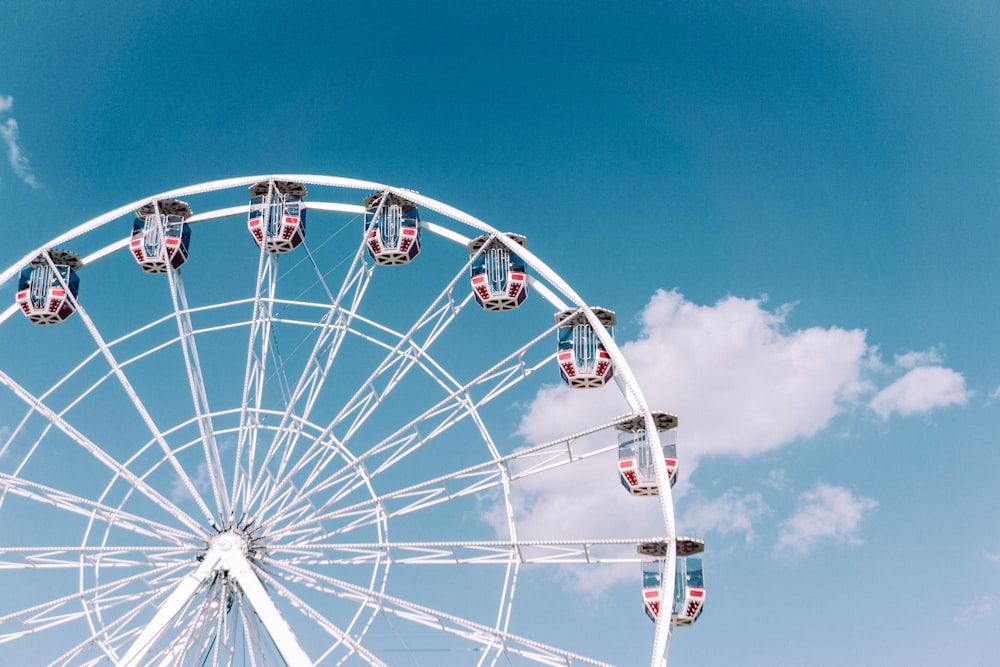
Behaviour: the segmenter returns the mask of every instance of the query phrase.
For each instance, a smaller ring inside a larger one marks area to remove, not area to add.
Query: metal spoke
[[[196,417],[203,444],[206,466],[216,505],[217,512],[224,517],[228,517],[233,513],[227,492],[219,450],[211,417],[211,412],[198,353],[185,290],[180,269],[176,270],[168,263],[167,276],[183,354]]]
[[[284,573],[283,578],[314,588],[319,588],[330,595],[365,605],[373,609],[461,638],[474,644],[487,647],[502,645],[506,651],[532,661],[554,666],[581,665],[594,665],[600,667],[615,667],[606,663],[544,644],[521,636],[499,631],[492,627],[408,601],[404,599],[361,587],[339,579],[300,567],[277,561],[273,568]]]
[[[243,630],[244,640],[247,647],[247,652],[251,667],[256,667],[257,663],[257,653],[255,653],[254,648],[258,651],[262,660],[266,660],[264,652],[265,643],[258,630],[253,612],[248,606],[243,596],[239,596],[237,604]]]
[[[151,520],[144,517],[77,496],[48,486],[12,476],[5,473],[0,473],[0,487],[6,495],[8,493],[68,511],[72,513],[101,521],[146,537],[154,537],[162,541],[169,542],[182,546],[190,543],[192,539],[191,534]],[[5,551],[6,547],[0,547],[0,551]]]
[[[130,547],[66,547],[0,547],[0,570],[91,569],[112,570],[141,567],[157,567],[165,563],[189,562],[193,556],[194,548],[136,546]]]
[[[455,284],[468,269],[467,264],[451,280],[440,294],[414,323],[406,333],[387,331],[397,342],[389,348],[385,357],[362,383],[327,427],[328,434],[350,415],[354,416],[345,434],[340,440],[340,444],[346,442],[365,422],[378,406],[392,391],[416,364],[425,368],[429,356],[427,350],[431,345],[445,330],[472,297],[468,296],[460,303],[455,303],[452,297]],[[295,466],[283,479],[280,473],[284,468],[284,461],[278,475],[278,482],[261,504],[266,505],[280,489],[282,481],[289,479],[301,469],[300,465]],[[444,376],[452,387],[456,384],[438,365],[432,364],[438,372],[436,376]],[[318,448],[315,444],[303,454],[303,458],[311,458]],[[354,318],[355,302],[348,313],[349,317]],[[415,340],[418,333],[424,333],[422,341]],[[375,383],[387,375],[381,387]]]
[[[101,463],[119,476],[152,501],[168,511],[197,534],[207,534],[207,531],[192,518],[100,447],[91,441],[62,418],[28,392],[0,369],[0,384],[4,385],[34,410],[79,445]]]
[[[176,458],[141,400],[96,326],[56,269],[50,256],[46,253],[45,257],[54,273],[59,277],[68,298],[73,301],[77,312],[136,410],[157,442],[189,494],[212,526],[218,525],[187,472]]]
[[[50,667],[82,664],[86,665],[95,664],[114,658],[112,647],[115,633],[126,627],[140,614],[150,607],[163,595],[169,590],[172,584],[167,584],[155,590],[151,590],[147,596],[136,604],[132,609],[101,627],[94,629],[92,634],[55,660],[49,663]],[[101,655],[85,663],[79,663],[79,657],[85,650],[97,646]]]
[[[288,565],[340,567],[350,565],[370,565],[388,559],[395,565],[413,564],[426,565],[469,565],[473,564],[506,565],[512,560],[525,564],[541,565],[620,564],[637,564],[644,560],[636,552],[636,545],[646,542],[663,541],[662,537],[572,540],[480,541],[398,542],[366,543],[320,543],[280,545],[271,549],[268,560]]]
[[[117,591],[131,584],[145,580],[157,575],[164,575],[175,571],[185,564],[169,563],[145,572],[81,590],[75,593],[32,606],[0,616],[0,627],[11,621],[18,621],[26,626],[25,630],[0,633],[0,644],[7,642],[35,631],[32,627],[44,624],[46,627],[51,624],[51,619],[57,618],[59,625],[84,618],[88,615],[87,611],[70,612],[53,617],[54,612],[65,605],[82,600],[99,599],[98,594],[105,595],[109,592]]]
[[[301,434],[300,428],[291,428],[293,412],[301,399],[305,396],[305,402],[297,412],[296,424],[307,420],[328,377],[332,364],[349,329],[357,306],[361,301],[371,278],[371,270],[364,266],[362,259],[363,248],[359,248],[346,277],[331,305],[317,326],[318,335],[287,406],[276,436],[261,464],[261,472],[248,494],[247,507],[252,506],[265,477],[264,471],[280,448],[283,453],[277,472],[272,476],[275,481],[271,488],[271,493],[277,491],[287,466]],[[351,302],[349,308],[342,308],[341,304],[349,294]]]
[[[461,421],[474,414],[476,410],[514,386],[540,366],[548,362],[549,357],[532,365],[526,365],[524,353],[542,339],[546,334],[542,334],[472,381],[456,390],[391,435],[350,460],[347,465],[334,472],[325,474],[322,481],[315,482],[337,456],[345,456],[346,449],[342,446],[329,452],[313,468],[302,491],[289,506],[281,508],[271,523],[278,523],[286,512],[300,502],[334,487],[343,481],[345,476],[355,479],[354,483],[343,487],[323,504],[321,508],[332,506],[360,486],[367,484],[369,479],[386,471]],[[472,388],[483,390],[483,397],[477,401],[471,397]],[[374,462],[375,456],[386,454],[384,461]],[[428,427],[426,434],[421,431],[422,424]],[[320,437],[328,437],[328,431]]]
[[[313,524],[319,524],[336,519],[351,519],[343,531],[374,523],[383,517],[392,518],[419,511],[467,496],[485,493],[502,485],[503,479],[513,481],[546,472],[609,452],[617,448],[617,444],[589,445],[582,438],[611,428],[613,424],[606,424],[558,440],[518,451],[495,460],[490,460],[422,482],[349,505],[343,505],[322,514],[311,514],[297,522],[276,530],[270,535],[274,539],[282,538]],[[309,543],[305,540],[294,543]]]
[[[338,645],[342,643],[347,647],[351,654],[355,654],[374,667],[386,667],[384,663],[376,657],[350,635],[342,630],[332,623],[323,615],[292,592],[276,579],[265,572],[260,572],[264,579],[281,597],[292,603],[295,608],[306,616],[328,634],[336,639]]]
[[[236,451],[232,493],[232,504],[235,508],[247,494],[252,483],[258,432],[258,412],[262,403],[263,386],[267,360],[268,343],[276,280],[277,258],[266,253],[266,244],[261,244],[259,256],[249,333],[242,395],[239,432]],[[245,465],[243,461],[244,452],[248,458]],[[268,298],[261,293],[266,289]],[[257,409],[251,411],[251,404]]]

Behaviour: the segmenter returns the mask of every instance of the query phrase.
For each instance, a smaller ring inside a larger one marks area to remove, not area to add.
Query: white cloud
[[[862,331],[815,327],[790,331],[786,325],[790,307],[767,311],[759,300],[728,297],[709,307],[689,303],[680,293],[658,290],[641,315],[642,329],[638,340],[620,344],[650,406],[680,415],[680,482],[675,489],[674,499],[684,495],[699,458],[713,454],[751,456],[815,434],[871,387],[861,378],[873,356]],[[521,538],[654,537],[664,533],[655,520],[660,515],[642,504],[659,502],[654,498],[632,498],[618,484],[614,455],[581,462],[568,468],[517,481],[512,490]],[[628,407],[615,389],[573,390],[559,384],[541,390],[526,410],[519,430],[533,444],[549,441],[627,412]],[[752,541],[754,522],[768,511],[759,493],[740,494],[734,491],[714,500],[694,505],[684,513],[682,528],[696,534],[702,531],[742,535]],[[613,582],[595,579],[590,575],[575,575],[569,585],[593,592]],[[614,434],[602,433],[595,437],[608,438]]]
[[[972,393],[967,389],[963,375],[953,370],[939,366],[917,366],[876,394],[869,404],[870,408],[884,419],[895,413],[905,416],[927,412],[936,408],[952,405],[965,405]]]
[[[806,555],[820,542],[834,542],[855,545],[861,542],[859,536],[860,524],[867,513],[878,505],[870,498],[856,497],[846,488],[819,483],[814,489],[799,496],[799,504],[795,512],[779,525],[779,536],[775,546],[775,552],[781,554],[790,552],[794,555]]]
[[[697,536],[713,533],[752,542],[769,508],[759,493],[731,490],[707,502],[691,491],[691,475],[704,456],[753,456],[808,439],[829,426],[836,416],[865,403],[881,414],[911,414],[968,398],[961,374],[939,366],[941,354],[935,349],[896,355],[891,366],[881,361],[878,347],[867,344],[865,330],[834,327],[790,328],[791,305],[768,310],[761,300],[727,297],[708,307],[689,302],[678,291],[657,291],[641,313],[638,339],[618,342],[651,408],[678,414],[679,482],[672,496],[681,500],[679,530]],[[649,522],[659,514],[641,505],[656,499],[632,498],[617,484],[613,454],[519,481],[511,489],[521,538],[650,537],[662,534],[662,527]],[[518,431],[531,444],[540,444],[610,420],[630,409],[615,389],[573,390],[561,384],[542,388],[526,408]],[[856,542],[859,521],[876,503],[838,487],[821,485],[801,497],[799,511],[779,526],[781,548],[804,555],[820,540]],[[779,469],[764,484],[780,493],[788,493],[789,483]],[[905,375],[880,392],[870,379],[905,371]],[[609,582],[577,577],[571,583],[574,587],[595,589]],[[912,382],[923,379],[921,386],[934,388],[922,402]],[[593,437],[614,438],[605,432]]]
[[[650,406],[679,415],[682,464],[689,473],[700,456],[711,454],[754,455],[815,434],[870,386],[861,377],[868,361],[869,353],[864,330],[845,330],[837,327],[788,330],[785,324],[789,307],[766,311],[759,300],[728,297],[711,306],[700,306],[686,300],[677,292],[657,291],[643,312],[640,338],[621,346]],[[573,425],[594,424],[596,419],[609,419],[626,410],[622,403],[610,403],[604,390],[583,391],[557,386],[539,392],[520,425],[521,433],[532,442],[542,442],[571,431]]]
[[[22,148],[19,136],[19,127],[15,118],[10,117],[0,124],[0,139],[6,147],[9,164],[18,178],[31,187],[36,188],[41,187],[31,169],[29,161]],[[0,95],[0,114],[8,114],[13,107],[13,97]]]
[[[919,366],[940,365],[943,360],[938,350],[933,347],[923,352],[913,351],[895,355],[894,361],[897,367],[907,369],[911,369]]]
[[[754,523],[770,511],[759,493],[742,493],[738,490],[730,490],[720,497],[710,501],[696,500],[686,506],[684,514],[678,522],[678,532],[683,535],[702,536],[708,533],[715,533],[720,535],[743,534],[746,543],[751,543],[754,539]]]
[[[610,452],[536,475],[523,477],[512,483],[511,489],[519,540],[569,540],[593,538],[650,539],[664,535],[665,529],[657,509],[660,500],[655,497],[632,497],[619,485],[616,454]],[[613,584],[635,580],[637,570],[633,567],[563,568],[558,577],[567,588],[599,596]],[[499,536],[507,537],[507,525],[504,507],[499,502],[488,510],[486,516]],[[621,546],[615,548],[615,553],[623,557],[635,557],[635,547]],[[609,437],[607,433],[588,436],[590,440]]]
[[[617,461],[613,454],[595,457],[517,480],[512,485],[518,516],[519,537],[523,539],[569,539],[599,535],[603,537],[654,537],[663,533],[663,526],[650,520],[649,503],[658,504],[658,498],[632,497],[619,485]],[[611,493],[602,493],[603,489],[609,489]]]

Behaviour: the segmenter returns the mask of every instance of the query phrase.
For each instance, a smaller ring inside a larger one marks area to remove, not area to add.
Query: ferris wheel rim
[[[35,256],[49,248],[62,245],[99,228],[119,220],[144,204],[160,199],[184,197],[253,184],[267,179],[297,181],[311,185],[366,190],[385,190],[402,195],[426,208],[483,233],[493,235],[501,242],[508,245],[522,256],[528,266],[595,324],[594,328],[616,363],[626,400],[640,413],[652,421],[651,412],[629,367],[617,344],[604,330],[599,319],[573,289],[540,258],[523,246],[515,246],[504,234],[481,220],[448,205],[415,192],[370,181],[340,177],[290,174],[242,177],[212,181],[170,190],[137,200],[82,223],[29,253],[26,258]],[[661,494],[668,543],[673,541],[673,511],[672,502],[669,492]],[[661,634],[661,623],[657,623],[654,657],[665,654],[665,646],[669,639],[669,626]],[[9,282],[26,263],[23,259],[0,273],[0,287]],[[453,241],[457,240],[432,224],[423,227],[429,231]],[[658,444],[656,432],[654,428],[650,434],[651,440]],[[4,310],[4,316],[17,309],[12,306]],[[510,505],[509,492],[503,494]],[[0,326],[2,326],[6,317],[0,317]]]

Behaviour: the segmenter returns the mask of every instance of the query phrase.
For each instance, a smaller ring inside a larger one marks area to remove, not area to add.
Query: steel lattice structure
[[[624,539],[592,534],[572,539],[521,537],[515,491],[523,480],[564,474],[596,456],[614,460],[614,422],[582,424],[544,445],[513,446],[510,405],[557,381],[552,312],[580,309],[614,360],[615,383],[597,390],[646,421],[654,452],[660,446],[649,405],[613,338],[579,295],[532,251],[475,217],[413,191],[355,179],[310,175],[266,175],[210,182],[145,197],[71,228],[0,273],[0,287],[12,296],[20,271],[56,247],[79,251],[81,284],[72,318],[57,326],[35,327],[20,316],[16,302],[0,312],[0,343],[7,349],[0,375],[0,582],[0,644],[39,665],[310,664],[385,665],[393,660],[381,647],[383,628],[430,628],[449,646],[468,646],[460,664],[608,665],[512,629],[518,580],[532,566],[639,563],[635,545],[655,540],[666,544],[663,599],[673,599],[675,539],[671,493],[643,506],[656,509],[663,534]],[[182,198],[192,201],[191,262],[157,277],[141,274],[130,254],[126,225],[135,210]],[[421,207],[424,254],[406,268],[375,266],[361,238],[362,198],[370,192],[390,193]],[[248,239],[246,187],[271,181],[309,185],[302,207],[310,213],[309,236],[294,252],[275,254]],[[483,313],[469,291],[470,240],[488,234],[526,263],[532,305],[511,313]],[[433,606],[397,575],[407,568],[464,582],[489,574],[490,587],[471,604]],[[665,666],[671,628],[668,614],[657,621],[651,653],[651,667]],[[657,480],[668,480],[662,455],[654,457]],[[467,520],[489,511],[491,522]]]

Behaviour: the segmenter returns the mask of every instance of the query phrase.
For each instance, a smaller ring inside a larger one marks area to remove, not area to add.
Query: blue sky
[[[705,538],[711,602],[697,626],[675,633],[671,665],[995,664],[1000,645],[1000,533],[996,485],[1000,368],[996,350],[1000,188],[1000,6],[970,2],[871,2],[570,3],[292,3],[6,3],[0,7],[0,180],[1,268],[70,226],[145,195],[213,179],[260,173],[316,173],[363,178],[414,189],[530,238],[530,247],[589,301],[618,311],[617,335],[655,406],[678,414],[684,470],[676,491],[680,531]],[[600,399],[552,389],[526,405],[520,433],[543,440],[554,413],[586,415]],[[546,527],[543,489],[524,522]],[[619,583],[588,600],[633,592]]]

